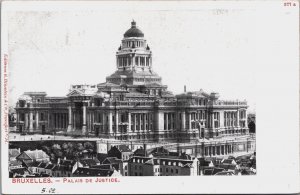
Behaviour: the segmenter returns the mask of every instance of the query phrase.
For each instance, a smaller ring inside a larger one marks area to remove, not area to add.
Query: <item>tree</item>
[[[52,150],[61,150],[61,146],[59,144],[55,144],[52,146]]]
[[[77,143],[75,147],[75,149],[77,152],[81,152],[85,149],[83,145],[81,144],[83,143]]]
[[[44,145],[40,148],[47,153],[49,156],[51,152],[51,151],[50,147],[49,147],[45,145]]]
[[[90,142],[85,142],[84,144],[84,148],[87,150],[92,151],[94,151],[94,145]]]
[[[73,157],[74,145],[71,143],[70,142],[62,144],[62,151],[64,155],[65,156],[69,158],[72,158]]]

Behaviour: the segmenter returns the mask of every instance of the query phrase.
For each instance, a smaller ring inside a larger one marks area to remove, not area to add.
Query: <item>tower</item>
[[[131,26],[124,34],[119,47],[116,53],[116,71],[111,75],[106,78],[106,82],[124,86],[128,89],[136,90],[143,93],[156,95],[161,94],[162,91],[166,90],[167,86],[161,84],[161,77],[153,71],[152,64],[152,52],[144,37],[144,33],[138,28],[135,21],[131,21]]]
[[[146,41],[144,38],[144,33],[136,26],[136,22],[132,20],[131,24],[131,28],[127,30],[124,34],[124,39],[123,37],[122,42],[117,52],[116,53],[116,59],[117,69],[120,70],[135,70],[136,72],[143,71],[151,71],[152,67],[152,53],[149,46],[148,46]]]

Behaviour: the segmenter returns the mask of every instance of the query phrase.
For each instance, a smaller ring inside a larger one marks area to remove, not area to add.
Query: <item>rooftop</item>
[[[144,37],[144,33],[138,28],[137,29],[136,22],[133,20],[131,23],[131,28],[125,32],[124,37],[124,38],[133,37]]]

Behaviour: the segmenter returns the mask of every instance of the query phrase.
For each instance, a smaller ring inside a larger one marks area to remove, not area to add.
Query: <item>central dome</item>
[[[133,21],[131,23],[131,28],[125,32],[124,36],[125,38],[132,37],[144,37],[144,33],[139,29],[136,27],[136,23],[137,22]]]

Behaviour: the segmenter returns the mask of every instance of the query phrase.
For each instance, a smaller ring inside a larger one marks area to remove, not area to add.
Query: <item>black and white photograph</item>
[[[268,143],[257,145],[257,139],[263,140],[267,130],[272,137],[272,130],[257,122],[265,121],[259,94],[261,83],[261,75],[267,68],[262,68],[263,61],[259,62],[262,55],[265,34],[259,34],[264,21],[259,21],[260,7],[250,3],[225,3],[220,1],[162,2],[136,1],[90,2],[85,4],[79,1],[76,6],[51,2],[44,4],[37,1],[27,5],[12,3],[4,6],[5,32],[0,39],[5,40],[2,55],[5,71],[4,90],[7,90],[6,105],[3,112],[7,114],[7,130],[3,131],[7,146],[4,159],[8,159],[7,175],[14,185],[22,183],[48,183],[44,187],[38,188],[37,193],[50,193],[69,192],[47,185],[54,182],[60,185],[85,185],[89,182],[114,183],[118,185],[131,178],[139,178],[140,182],[156,180],[157,176],[183,182],[187,179],[205,178],[222,182],[227,176],[255,180],[265,165],[260,166],[259,146],[267,147]],[[274,158],[284,158],[284,154],[271,151]],[[296,4],[291,4],[289,16],[299,14],[293,10]],[[273,124],[281,118],[273,118]]]

